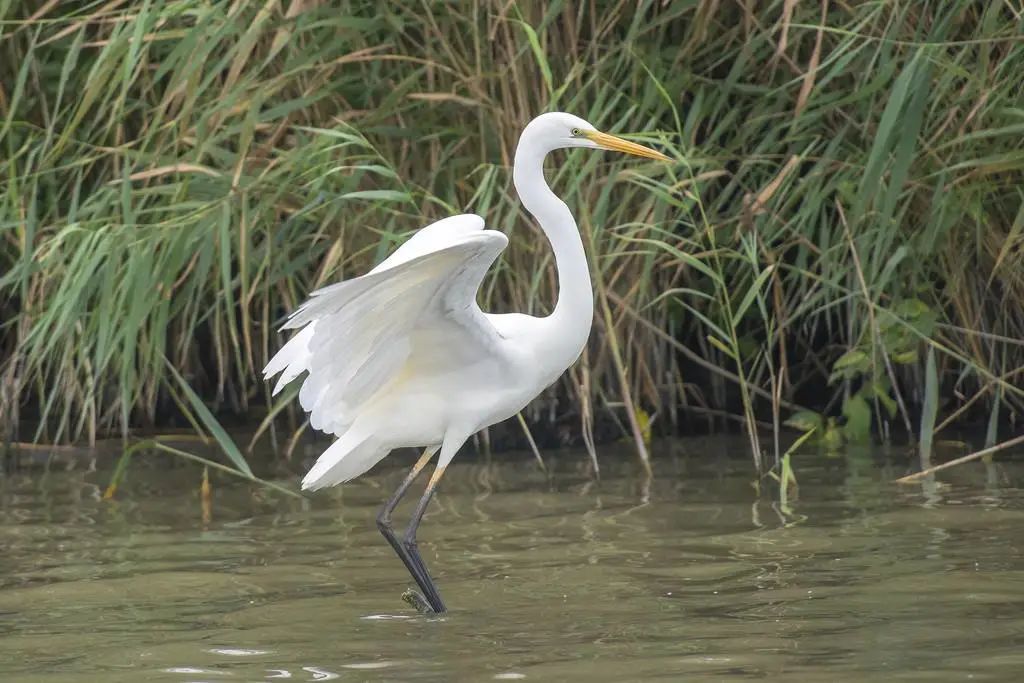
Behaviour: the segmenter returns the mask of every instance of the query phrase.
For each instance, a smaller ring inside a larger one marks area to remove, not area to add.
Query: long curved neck
[[[582,242],[576,223],[568,207],[551,190],[544,179],[543,162],[548,150],[536,144],[525,133],[516,150],[513,172],[514,185],[526,209],[535,217],[550,243],[555,257],[559,290],[558,299],[553,312],[547,320],[551,323],[555,338],[549,341],[570,356],[565,365],[571,364],[578,357],[586,342],[593,321],[593,297],[590,275]]]

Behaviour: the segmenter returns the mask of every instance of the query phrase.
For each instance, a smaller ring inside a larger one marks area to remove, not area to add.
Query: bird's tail
[[[356,434],[350,429],[334,442],[317,460],[302,481],[302,490],[314,490],[343,483],[361,475],[386,456],[390,449],[382,446],[373,438]]]

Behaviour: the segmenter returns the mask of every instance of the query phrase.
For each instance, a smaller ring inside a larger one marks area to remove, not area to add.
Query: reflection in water
[[[321,680],[620,680],[769,677],[812,681],[902,677],[1007,680],[1024,667],[1024,562],[1022,468],[997,463],[958,470],[908,488],[884,483],[901,473],[865,451],[838,458],[808,455],[796,461],[800,494],[784,509],[753,486],[741,441],[697,440],[665,446],[650,482],[636,476],[630,457],[603,452],[601,481],[591,479],[585,453],[547,453],[551,474],[541,473],[529,456],[455,461],[421,529],[421,547],[454,611],[442,618],[416,615],[399,598],[409,579],[372,524],[377,507],[404,474],[402,463],[308,501],[292,500],[215,478],[207,511],[199,494],[200,474],[191,466],[150,472],[137,468],[116,501],[101,501],[104,472],[18,473],[0,484],[0,678],[80,681]]]

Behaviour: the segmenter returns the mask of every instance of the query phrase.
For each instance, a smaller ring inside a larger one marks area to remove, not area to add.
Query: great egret
[[[283,328],[299,330],[265,366],[264,378],[282,373],[273,393],[304,372],[309,372],[298,395],[313,428],[338,436],[305,476],[301,488],[313,490],[342,483],[363,474],[397,447],[424,446],[422,455],[378,515],[377,526],[408,569],[435,613],[446,609],[417,549],[417,527],[444,471],[462,445],[475,432],[515,415],[580,356],[592,326],[593,294],[583,244],[570,210],[550,189],[543,176],[543,158],[554,149],[576,147],[611,150],[662,160],[669,158],[652,149],[600,132],[584,119],[565,113],[546,113],[529,122],[515,152],[513,182],[526,209],[536,218],[554,250],[560,295],[549,317],[482,313],[475,298],[485,273],[509,242],[503,233],[485,229],[482,217],[470,213],[446,218],[422,228],[368,274],[319,289],[291,315]],[[439,449],[438,462],[401,541],[395,536],[390,518],[400,499]]]

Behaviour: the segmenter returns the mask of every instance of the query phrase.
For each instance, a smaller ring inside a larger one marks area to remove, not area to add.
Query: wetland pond
[[[455,459],[419,531],[420,548],[451,611],[442,617],[421,616],[399,597],[413,581],[373,524],[378,507],[400,481],[416,454],[400,452],[354,483],[300,500],[217,475],[205,521],[198,491],[201,469],[188,462],[134,463],[115,500],[101,500],[110,470],[21,469],[0,478],[0,681],[109,681],[611,681],[783,679],[789,681],[943,680],[1012,681],[1024,677],[1024,464],[1020,452],[940,473],[935,481],[899,486],[890,481],[905,473],[907,456],[869,451],[795,457],[799,494],[782,510],[766,484],[758,496],[742,439],[710,438],[656,444],[654,479],[645,483],[624,444],[601,447],[601,480],[592,479],[585,453],[547,451],[548,474],[524,454],[498,454],[486,460],[468,452]],[[403,527],[419,485],[395,514],[396,529]],[[277,480],[297,489],[297,478]]]

